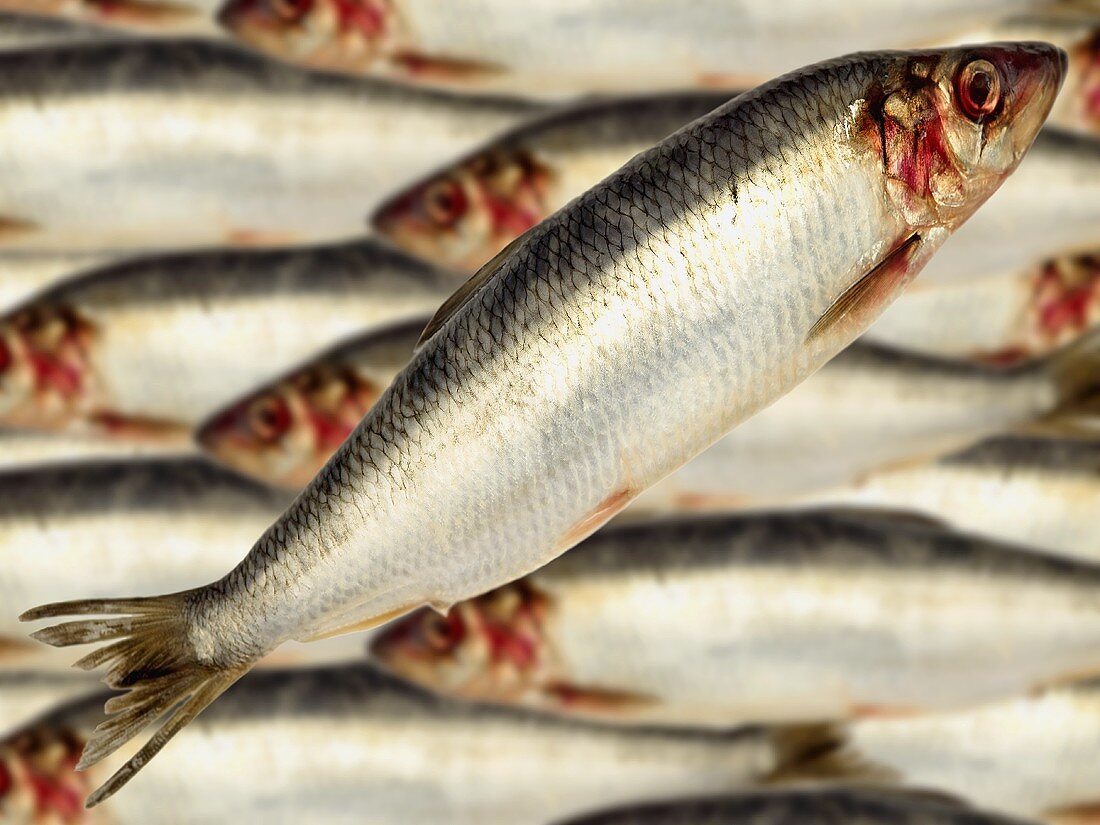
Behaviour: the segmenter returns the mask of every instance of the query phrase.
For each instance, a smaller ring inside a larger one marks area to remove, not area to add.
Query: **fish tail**
[[[114,794],[157,754],[165,744],[250,668],[252,664],[225,666],[203,659],[192,642],[191,600],[194,590],[157,597],[128,599],[98,599],[53,603],[32,609],[20,616],[21,622],[69,616],[95,616],[47,627],[31,634],[33,638],[57,648],[103,641],[109,643],[80,659],[73,665],[86,671],[106,665],[105,683],[126,692],[107,701],[105,708],[110,717],[98,726],[85,746],[76,770],[84,770],[109,756],[154,722],[164,719],[150,740],[100,787],[87,798],[86,807],[91,808]]]
[[[842,780],[864,784],[888,784],[897,781],[897,775],[889,769],[872,763],[859,755],[849,741],[842,727],[826,724],[810,724],[779,728],[773,734],[776,756],[776,767],[764,780],[769,784],[779,784]]]
[[[1054,412],[1038,423],[1035,428],[1040,434],[1045,433],[1060,436],[1094,437],[1100,433],[1100,330],[1096,330],[1048,356],[1041,365],[1052,378],[1059,398]]]

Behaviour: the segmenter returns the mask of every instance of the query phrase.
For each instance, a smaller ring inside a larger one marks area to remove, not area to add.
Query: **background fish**
[[[134,42],[0,55],[0,133],[6,146],[0,192],[0,247],[55,251],[147,249],[230,244],[267,245],[340,239],[361,234],[364,214],[391,191],[539,111],[534,104],[487,99],[476,101],[295,71],[209,42]]]
[[[104,265],[118,258],[107,253],[14,253],[0,254],[0,310],[8,309],[25,301],[47,288],[83,272]]]
[[[7,735],[49,711],[80,698],[101,693],[102,687],[95,675],[72,670],[62,671],[35,669],[21,670],[4,667],[0,669],[0,735]],[[11,822],[10,810],[4,801],[3,792],[0,792],[0,822]],[[0,776],[7,776],[4,769],[0,767]]]
[[[389,669],[428,688],[455,695],[619,722],[730,728],[740,724],[829,721],[863,716],[919,713],[1014,696],[1085,673],[1100,673],[1100,596],[1100,570],[882,514],[839,515],[823,512],[663,521],[605,529],[572,552],[518,581],[456,606],[445,618],[426,608],[376,636],[371,649]]]
[[[145,35],[162,35],[220,37],[220,30],[215,21],[215,13],[220,0],[0,0],[0,10],[32,15],[61,18],[118,30],[139,32]]]
[[[382,204],[370,219],[375,231],[402,249],[447,266],[474,272],[515,238],[626,163],[630,158],[729,99],[732,93],[690,92],[587,102],[539,118],[492,141],[449,166],[422,179]]]
[[[234,469],[270,484],[298,490],[313,478],[411,358],[418,339],[429,319],[425,317],[372,331],[335,346],[214,414],[197,430],[196,440],[208,453]]]
[[[858,54],[799,70],[737,98],[654,147],[556,214],[449,299],[426,332],[423,346],[328,464],[231,573],[205,587],[149,599],[90,600],[46,605],[23,614],[26,621],[77,614],[91,617],[37,631],[35,638],[56,645],[114,641],[83,658],[83,667],[109,664],[108,683],[133,689],[110,706],[124,712],[104,724],[81,758],[86,767],[109,755],[171,707],[176,708],[149,742],[88,800],[93,806],[115,792],[174,735],[260,658],[288,639],[309,640],[363,629],[427,603],[441,609],[538,568],[593,532],[643,490],[803,380],[862,332],[946,239],[1017,165],[1041,125],[1061,81],[1066,55],[1045,44],[998,44],[964,50]]]
[[[630,731],[568,723],[434,699],[365,669],[346,668],[257,674],[233,688],[219,704],[178,738],[176,745],[148,771],[149,782],[87,814],[80,810],[85,795],[108,764],[83,774],[71,772],[80,747],[92,733],[103,697],[65,707],[0,744],[0,763],[15,781],[0,793],[0,822],[18,822],[36,800],[31,779],[58,792],[47,797],[46,812],[81,814],[83,823],[190,825],[323,822],[362,825],[512,825],[537,825],[636,798],[639,787],[654,795],[705,794],[737,790],[777,769],[790,756],[781,740],[762,730],[734,733]]]
[[[111,39],[112,35],[105,32],[73,24],[66,21],[51,20],[8,13],[2,9],[8,6],[7,0],[0,0],[0,52],[6,52],[45,47],[60,46]]]
[[[280,58],[308,66],[476,91],[503,90],[541,96],[571,96],[594,92],[654,91],[702,86],[747,87],[809,63],[856,50],[931,44],[1005,16],[1050,6],[1040,0],[930,0],[916,8],[900,0],[853,0],[779,5],[762,0],[697,0],[688,6],[668,0],[573,0],[564,3],[545,0],[518,5],[503,0],[454,0],[443,5],[432,0],[318,0],[281,3],[274,0],[227,0],[219,19],[242,42]]]
[[[65,283],[0,317],[0,419],[8,425],[45,429],[87,431],[129,440],[189,442],[194,425],[248,388],[355,332],[434,310],[458,281],[453,275],[368,242],[300,250],[203,252],[128,262]]]

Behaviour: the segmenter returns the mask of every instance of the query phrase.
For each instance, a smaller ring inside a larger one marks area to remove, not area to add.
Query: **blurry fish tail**
[[[1051,414],[1027,428],[1029,432],[1039,435],[1092,438],[1100,436],[1100,328],[1053,353],[1040,363],[1054,383],[1058,397],[1057,406]]]
[[[777,756],[776,767],[764,780],[768,784],[802,783],[839,780],[859,784],[890,784],[898,781],[898,776],[887,768],[873,764],[860,756],[849,743],[843,728],[835,725],[814,724],[778,728],[773,734]]]
[[[251,664],[229,667],[202,660],[192,642],[190,609],[193,590],[159,597],[115,600],[101,599],[54,603],[32,609],[19,617],[23,621],[82,615],[106,616],[62,623],[31,634],[33,638],[58,648],[102,641],[110,643],[77,661],[73,666],[86,670],[108,665],[104,681],[111,687],[127,691],[107,701],[105,708],[110,717],[96,728],[84,749],[77,770],[86,769],[118,750],[150,724],[164,717],[163,723],[142,749],[87,799],[86,807],[91,808],[114,794],[160,751],[168,741],[250,668]]]

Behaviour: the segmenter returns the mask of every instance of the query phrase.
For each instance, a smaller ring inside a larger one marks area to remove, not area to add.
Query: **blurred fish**
[[[25,430],[0,428],[0,472],[41,466],[72,464],[77,462],[159,457],[180,457],[194,454],[197,450],[193,444],[183,439],[162,441],[137,439],[133,440],[109,439]]]
[[[226,244],[271,245],[338,239],[362,234],[363,213],[394,189],[542,110],[533,104],[486,99],[478,101],[300,72],[209,42],[134,42],[0,55],[0,135],[5,136],[4,173],[0,180],[0,244],[4,248],[84,250],[167,249]]]
[[[0,310],[4,310],[23,302],[45,289],[82,272],[107,263],[120,257],[107,254],[81,253],[9,253],[0,255]]]
[[[1097,515],[1100,511],[1100,441],[1046,437],[997,438],[934,462],[911,462],[874,472],[854,484],[808,497],[808,502],[894,508],[912,508],[944,520],[958,529],[1020,543],[1041,550],[1100,562],[1100,544],[1097,540]]]
[[[1010,274],[966,279],[956,282],[922,282],[906,292],[865,334],[863,339],[941,357],[975,360],[1000,365],[1013,365],[1044,355],[1076,339],[1100,324],[1100,254],[1096,253],[1058,257],[1030,270],[1017,270]]]
[[[196,432],[196,441],[216,458],[236,470],[271,484],[297,490],[309,482],[348,436],[410,359],[428,318],[420,318],[360,335],[324,352],[212,415]]]
[[[455,268],[475,271],[511,241],[611,173],[635,155],[724,102],[730,96],[711,92],[692,92],[584,103],[521,126],[447,167],[419,181],[384,203],[370,219],[375,230],[388,240],[415,255]]]
[[[931,358],[860,343],[852,346],[793,391],[640,497],[635,509],[726,509],[781,502],[790,497],[850,483],[867,473],[902,461],[923,460],[966,447],[984,437],[1025,427],[1086,428],[1095,416],[1095,396],[1100,383],[1100,333],[1040,360],[1009,369]]]
[[[0,667],[0,735],[5,735],[48,711],[79,698],[100,693],[103,689],[94,675],[71,670],[60,672],[48,670],[12,670]],[[10,821],[4,802],[4,791],[0,790],[0,822]],[[0,776],[4,776],[4,767],[0,765]],[[0,780],[0,788],[6,785]]]
[[[133,440],[189,442],[192,426],[246,389],[268,379],[320,349],[366,328],[434,310],[459,281],[455,276],[368,241],[349,245],[298,250],[201,252],[122,263],[65,283],[0,317],[0,422],[10,426],[98,433]]]
[[[221,0],[0,0],[0,11],[38,16],[60,18],[123,31],[132,30],[147,35],[161,34],[175,36],[199,35],[216,38],[222,34],[214,16]]]
[[[455,606],[446,617],[425,608],[374,638],[372,651],[390,670],[430,689],[470,699],[498,702],[617,722],[728,728],[741,724],[830,721],[871,715],[927,712],[1016,695],[1084,673],[1100,674],[1100,568],[1043,556],[890,515],[821,512],[664,521],[605,529],[569,554],[521,580]]]
[[[928,287],[944,283],[955,283],[962,279],[1014,273],[1036,267],[1054,257],[1094,252],[1098,241],[1096,228],[1100,223],[1100,140],[1047,128],[1038,137],[1033,148],[1018,170],[991,198],[987,207],[980,210],[930,264],[921,282]]]
[[[0,52],[7,52],[46,47],[55,47],[80,43],[112,39],[112,34],[63,21],[51,20],[8,13],[3,9],[12,8],[8,0],[0,0]],[[40,0],[33,4],[37,7],[41,5]]]
[[[566,825],[796,825],[933,825],[1026,825],[1020,821],[974,810],[965,803],[922,791],[841,787],[760,792],[733,797],[675,801],[631,806],[571,821]]]
[[[1095,821],[1100,794],[1096,765],[1100,762],[1100,682],[1090,681],[1004,702],[948,713],[909,717],[868,719],[850,725],[840,745],[819,747],[808,762],[783,772],[785,780],[844,779],[891,781],[963,795],[974,803],[1014,815],[1038,817],[1053,825],[1086,825]]]
[[[84,774],[71,771],[82,746],[92,733],[103,697],[64,708],[0,744],[0,767],[10,778],[7,788],[0,782],[0,823],[23,822],[35,812],[92,825],[225,825],[324,823],[328,825],[541,825],[568,816],[637,798],[641,787],[650,796],[731,792],[760,779],[795,757],[780,738],[759,730],[731,734],[626,730],[564,722],[439,700],[402,686],[367,669],[324,670],[257,673],[234,687],[214,709],[180,735],[175,746],[148,770],[146,783],[87,814],[79,809],[90,788],[119,756]]]
[[[639,493],[811,374],[866,328],[944,241],[1015,167],[1035,136],[1060,84],[1065,55],[1045,44],[996,44],[960,50],[858,54],[799,70],[741,96],[646,152],[539,226],[463,286],[434,317],[414,358],[317,477],[232,572],[204,587],[149,599],[96,599],[42,606],[23,615],[27,621],[78,614],[91,617],[39,630],[35,638],[58,647],[95,641],[112,642],[83,658],[82,667],[109,665],[108,683],[131,691],[110,703],[114,715],[87,746],[81,764],[92,766],[173,708],[150,741],[88,800],[93,806],[119,789],[181,729],[265,654],[289,639],[313,640],[374,626],[428,602],[440,610],[536,569],[594,532]]]
[[[276,57],[307,66],[475,91],[505,91],[546,96],[682,89],[693,87],[747,87],[803,65],[853,51],[931,44],[1001,17],[1050,7],[1046,0],[928,0],[916,6],[903,0],[835,0],[831,2],[774,3],[767,0],[696,0],[687,4],[666,0],[543,0],[519,4],[502,0],[227,0],[219,19],[239,40]]]

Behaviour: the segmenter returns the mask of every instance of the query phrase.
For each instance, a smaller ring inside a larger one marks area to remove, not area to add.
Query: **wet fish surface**
[[[210,416],[196,431],[196,442],[212,456],[233,469],[269,484],[296,490],[308,483],[349,435],[412,356],[428,318],[424,317],[371,331],[338,344]]]
[[[976,810],[961,802],[912,791],[837,788],[772,791],[745,794],[734,797],[676,801],[633,806],[571,821],[568,825],[787,825],[794,823],[829,825],[1003,825],[1025,825],[1022,821]]]
[[[730,95],[716,92],[686,92],[583,103],[526,123],[418,182],[384,202],[371,217],[372,228],[390,242],[415,255],[454,268],[475,271],[511,241],[629,161],[632,157],[729,99]]]
[[[385,666],[425,687],[453,695],[617,722],[730,728],[741,724],[822,722],[867,716],[928,712],[1014,696],[1100,669],[1100,568],[1035,554],[1013,545],[967,536],[890,514],[836,514],[826,511],[678,519],[607,528],[559,559],[523,579],[458,605],[445,618],[425,608],[380,633],[372,649]]]
[[[248,387],[270,378],[318,350],[368,328],[433,311],[461,279],[454,275],[368,241],[346,245],[288,250],[219,250],[132,261],[102,269],[65,283],[0,316],[0,419],[7,426],[98,434],[122,439],[189,443],[192,427]]]
[[[86,748],[81,765],[94,765],[174,706],[159,732],[87,801],[94,806],[112,794],[220,693],[283,641],[325,638],[373,626],[427,603],[440,610],[539,568],[596,530],[639,493],[818,369],[867,327],[952,232],[1016,166],[1040,127],[1061,81],[1066,56],[1045,44],[998,44],[961,50],[859,54],[799,70],[738,97],[647,151],[538,227],[479,273],[437,312],[416,355],[321,472],[232,572],[204,587],[151,599],[96,599],[43,606],[23,614],[25,621],[78,614],[87,618],[36,631],[35,639],[60,646],[96,641],[112,642],[83,658],[82,667],[109,665],[108,684],[133,688],[110,707],[127,712],[108,721]]]
[[[541,110],[535,104],[494,99],[470,100],[388,85],[300,72],[211,42],[156,42],[92,45],[0,55],[0,135],[6,135],[5,173],[0,184],[0,248],[45,251],[112,250],[304,243],[344,239],[362,234],[364,214],[391,191]]]
[[[698,0],[687,6],[668,0],[582,0],[525,2],[522,7],[504,0],[460,0],[442,4],[433,0],[316,0],[310,3],[281,4],[276,0],[228,0],[218,18],[241,41],[275,57],[313,67],[475,91],[506,90],[532,95],[557,96],[706,87],[745,88],[806,64],[857,50],[929,45],[1003,17],[1050,6],[1037,0],[931,0],[916,8],[900,0],[775,3],[759,0]]]
[[[724,509],[783,503],[790,498],[848,484],[876,470],[916,459],[927,460],[968,446],[985,437],[1061,416],[1072,418],[1091,408],[1097,374],[1097,349],[1100,339],[1095,335],[1045,359],[1005,370],[987,366],[926,357],[861,343],[854,344],[800,386],[640,497],[634,509]]]
[[[35,800],[24,768],[35,765],[40,785],[64,792],[47,796],[46,811],[57,812],[58,798],[87,823],[184,825],[323,822],[362,825],[482,825],[537,825],[635,798],[640,787],[662,795],[731,792],[761,779],[787,759],[781,741],[761,730],[730,734],[625,730],[565,722],[434,699],[366,669],[347,668],[257,673],[234,687],[218,705],[181,735],[171,750],[148,771],[149,782],[87,814],[79,810],[100,768],[88,773],[71,772],[81,744],[92,734],[103,697],[68,706],[0,744],[0,761],[15,780],[0,796],[0,822],[17,821]]]

